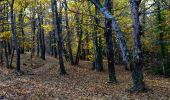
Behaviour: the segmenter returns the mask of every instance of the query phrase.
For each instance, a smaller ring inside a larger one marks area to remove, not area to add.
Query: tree
[[[67,74],[65,70],[63,59],[63,51],[62,42],[61,27],[60,22],[61,18],[60,20],[57,9],[57,5],[56,0],[52,0],[52,7],[54,7],[53,10],[54,8],[55,18],[54,20],[53,20],[55,24],[54,23],[56,37],[58,46],[59,61],[60,67],[60,74],[63,75]]]
[[[12,0],[10,4],[10,8],[11,20],[11,28],[13,36],[14,46],[15,44],[16,56],[16,70],[19,71],[20,71],[20,47],[18,43],[18,41],[16,29],[15,21],[14,8],[13,10],[14,4],[14,0]]]
[[[92,33],[93,46],[94,58],[94,63],[93,61],[94,65],[92,69],[94,69],[92,70],[97,69],[95,70],[99,72],[103,71],[103,63],[102,52],[101,48],[102,50],[101,41],[101,35],[98,39],[98,31],[97,33],[98,29],[97,25],[99,25],[99,19],[97,18],[98,14],[98,11],[96,7],[95,8],[95,14],[93,19],[93,16],[90,16],[90,23],[96,23],[95,24],[91,26],[95,28],[94,29]],[[87,5],[88,5],[89,14],[92,15],[90,4],[90,3],[89,1]],[[94,22],[93,21],[94,18]]]
[[[56,35],[55,37],[56,33],[55,35],[55,29],[53,29],[51,33],[51,54],[54,55],[57,59],[57,55],[58,51],[57,53],[57,48]],[[55,20],[54,22],[55,18],[55,14],[52,0],[51,0],[51,4],[52,14],[53,25],[55,25]]]
[[[124,34],[121,29],[114,16],[112,16],[112,15],[105,6],[101,6],[103,5],[97,0],[90,0],[100,11],[104,16],[105,16],[106,20],[113,22],[111,24],[113,25],[111,25],[113,30],[115,31],[117,39],[118,39],[120,48],[122,53],[123,58],[125,62],[129,67],[130,65],[129,53],[128,51],[125,39]],[[106,5],[108,1],[109,0],[105,0],[105,3],[104,4]]]
[[[39,40],[40,42],[39,41],[40,45],[41,50],[40,48],[41,52],[41,56],[40,56],[44,61],[45,59],[45,44],[44,31],[43,26],[42,28],[43,22],[43,16],[44,15],[40,14],[38,16],[38,21],[39,25],[38,23],[39,27],[38,25],[39,29],[38,27],[39,31],[38,30],[39,34]]]
[[[71,35],[70,36],[71,31],[70,33],[69,23],[68,12],[68,8],[67,1],[65,0],[64,1],[65,7],[64,5],[65,13],[65,19],[66,23],[67,35],[67,46],[69,54],[69,56],[70,64],[73,65],[74,64],[72,52],[71,43],[70,37]]]
[[[105,23],[105,37],[106,41],[107,53],[108,66],[109,76],[109,82],[116,82],[117,81],[116,78],[115,69],[114,64],[115,66],[114,57],[114,52],[113,47],[114,49],[113,45],[114,47],[112,37],[112,21],[111,20],[107,20],[106,18]],[[106,6],[106,7],[109,11],[110,13],[112,9],[112,5],[111,0],[108,0],[108,1],[105,6]]]
[[[82,44],[82,38],[83,32],[81,24],[83,23],[83,16],[82,14],[81,19],[79,18],[78,13],[75,14],[76,24],[76,29],[78,37],[78,44],[76,56],[74,64],[77,65],[78,65],[80,57],[80,55]]]
[[[139,5],[141,1],[131,0],[131,9],[133,24],[132,22],[133,30],[133,34],[135,46],[134,49],[133,60],[132,64],[129,60],[129,56],[128,51],[126,44],[125,37],[124,39],[124,34],[121,30],[121,29],[115,19],[111,14],[106,7],[103,7],[101,3],[99,1],[95,0],[90,0],[99,10],[100,8],[100,12],[104,14],[104,15],[107,20],[108,21],[112,22],[111,25],[116,34],[119,41],[119,43],[122,53],[123,57],[127,63],[129,63],[132,67],[133,68],[132,71],[133,86],[130,90],[132,92],[136,91],[143,90],[145,87],[143,79],[143,77],[142,64],[141,66],[142,60],[141,62],[142,58],[141,46],[140,37],[140,30],[139,25],[140,27],[139,18],[139,14],[138,9],[139,11]],[[105,0],[106,5],[108,1],[109,0]]]
[[[142,63],[142,52],[141,45],[142,47],[140,36],[141,38],[141,31],[139,17],[139,8],[141,1],[142,0],[132,0],[130,1],[131,5],[131,9],[132,23],[132,32],[134,43],[133,59],[132,72],[132,77],[134,86],[130,89],[130,92],[138,91],[143,90],[145,89],[145,85],[143,79]]]

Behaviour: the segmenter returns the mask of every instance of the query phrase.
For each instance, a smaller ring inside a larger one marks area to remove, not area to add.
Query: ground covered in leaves
[[[40,60],[37,56],[33,60],[32,65],[30,65],[30,60],[28,55],[22,55],[23,60],[22,61],[22,71],[25,73],[22,75],[16,75],[14,69],[7,69],[1,66],[0,69],[0,100],[3,98],[19,100],[21,99],[26,100],[24,99],[33,100],[39,100],[50,99],[69,100],[73,99],[82,100],[99,100],[97,99],[104,100],[131,100],[135,99],[142,100],[170,100],[170,78],[167,78],[159,76],[154,76],[150,74],[145,74],[145,81],[148,88],[147,92],[140,93],[136,93],[130,94],[124,90],[132,86],[131,76],[130,72],[124,70],[123,66],[117,65],[116,67],[116,71],[118,83],[114,84],[110,84],[106,83],[108,79],[107,64],[104,65],[106,71],[102,72],[97,72],[90,70],[91,66],[91,63],[86,61],[81,61],[79,66],[71,66],[67,63],[65,63],[66,70],[68,74],[64,76],[60,76],[58,70],[59,67],[58,62],[55,58],[47,56],[46,61]]]

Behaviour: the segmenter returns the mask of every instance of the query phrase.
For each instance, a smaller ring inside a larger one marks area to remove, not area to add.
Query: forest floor
[[[46,57],[46,61],[41,60],[37,57],[33,58],[32,67],[30,64],[29,54],[24,54],[26,55],[22,55],[22,66],[21,68],[24,74],[18,76],[14,74],[14,69],[7,69],[1,66],[0,69],[0,100],[38,100],[74,100],[72,99],[82,100],[120,100],[170,100],[170,78],[166,78],[161,76],[157,76],[145,73],[144,77],[145,77],[146,86],[148,87],[148,91],[141,93],[136,93],[130,94],[124,90],[132,87],[131,74],[129,71],[124,70],[123,66],[119,65],[116,66],[116,71],[118,83],[114,84],[105,83],[108,81],[108,77],[107,64],[104,64],[105,72],[98,72],[90,70],[91,66],[91,62],[85,61],[80,61],[80,64],[77,66],[72,66],[65,62],[65,67],[68,75],[60,76],[58,70],[59,66],[58,64],[58,60],[52,57],[48,56]],[[8,99],[1,99],[6,98]]]

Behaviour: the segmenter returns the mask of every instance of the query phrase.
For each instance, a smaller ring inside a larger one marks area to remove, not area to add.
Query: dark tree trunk
[[[4,32],[4,22],[5,18],[4,17],[6,13],[5,12],[5,4],[1,4],[0,9],[0,22],[1,24],[0,33],[3,32]],[[0,43],[0,63],[3,64],[3,40],[1,38]]]
[[[89,61],[88,55],[90,54],[89,47],[89,41],[90,41],[89,37],[89,33],[87,33],[86,38],[86,42],[85,55],[85,60]]]
[[[36,36],[37,48],[37,56],[39,56],[40,48],[39,35],[39,31],[41,30],[38,30]]]
[[[81,49],[82,43],[82,37],[83,33],[82,28],[80,24],[82,24],[83,20],[83,19],[82,17],[81,22],[78,15],[78,14],[75,15],[76,18],[76,22],[77,26],[76,27],[78,38],[78,44],[76,56],[74,64],[77,65],[78,65],[80,58]]]
[[[7,42],[8,52],[9,55],[11,55],[12,51],[10,42]]]
[[[98,10],[95,6],[95,22],[96,26],[94,28],[95,32],[93,33],[94,35],[95,41],[94,39],[96,46],[96,51],[97,55],[95,56],[97,56],[96,61],[96,71],[100,72],[103,71],[103,63],[102,50],[102,40],[100,35],[99,37],[96,35],[100,33],[97,33],[98,28],[97,25],[99,25],[100,20],[99,20],[97,16],[98,16]]]
[[[43,22],[43,17],[41,13],[38,17],[39,25],[39,33],[40,47],[40,52],[41,56],[40,54],[41,59],[45,60],[45,44],[44,31],[43,26],[42,28]]]
[[[97,49],[98,55],[97,54],[98,58],[97,56],[98,59],[98,67],[95,69],[100,72],[104,70],[103,67],[103,61],[102,48],[102,38],[103,37],[99,36],[99,40],[98,43],[99,41],[98,46],[98,51]]]
[[[53,47],[52,44],[53,44],[52,40],[53,42],[52,38],[53,40],[52,34],[52,30],[49,34],[49,37],[50,41],[49,39],[50,51],[50,55],[54,56],[52,55],[54,54],[53,51]]]
[[[11,10],[10,8],[11,12],[10,10],[11,16],[11,26],[12,30],[13,38],[14,43],[16,52],[16,70],[19,71],[20,71],[20,48],[18,42],[17,33],[16,32],[15,19],[13,10],[14,0],[12,0],[10,7],[11,5]]]
[[[54,7],[55,17],[55,19],[53,20],[55,24],[54,25],[55,29],[55,33],[57,41],[58,47],[59,61],[60,67],[59,71],[60,69],[60,74],[63,75],[67,74],[65,70],[63,58],[63,54],[62,39],[61,28],[60,24],[60,20],[61,20],[58,14],[57,5],[56,0],[52,0],[52,7]]]
[[[56,38],[55,30],[56,29],[52,30],[52,54],[56,59],[58,55],[57,47],[57,43]],[[55,13],[54,8],[52,0],[51,2],[52,16],[53,21],[53,25],[57,24],[55,22]]]
[[[3,41],[0,41],[0,63],[3,64]]]
[[[162,1],[158,0],[157,2],[156,0],[157,8],[157,17],[156,15],[157,21],[157,23],[158,27],[157,25],[158,35],[158,39],[160,47],[160,59],[162,63],[161,67],[162,65],[162,72],[165,76],[166,74],[165,68],[166,70],[165,65],[166,67],[165,62],[166,64],[165,59],[166,56],[165,51],[165,46],[163,42],[164,42],[164,38],[162,37],[164,37],[163,26],[162,27],[163,21],[163,16],[161,14],[161,6],[160,2]]]
[[[31,23],[32,21],[31,25],[32,33],[32,42],[31,53],[30,57],[31,61],[30,60],[32,66],[32,59],[34,55],[35,51],[35,36],[36,26],[35,13],[35,9],[33,7],[32,12],[33,13],[32,16]]]
[[[79,34],[78,32],[78,37],[79,37],[77,50],[75,62],[74,64],[77,65],[79,64],[80,56],[82,43],[82,35],[83,33],[81,29],[80,30]]]
[[[24,19],[23,14],[23,10],[22,8],[19,12],[19,18],[18,16],[19,20],[18,18],[19,22],[19,33],[21,34],[21,38],[19,42],[20,42],[20,53],[24,54],[24,48],[25,36],[23,27]]]
[[[92,19],[96,20],[95,21],[95,25],[96,24],[94,27],[94,32],[92,33],[93,43],[94,58],[94,65],[92,69],[92,70],[97,69],[95,70],[99,72],[103,71],[103,64],[102,53],[102,49],[101,51],[102,47],[100,43],[99,45],[99,42],[101,43],[101,39],[100,42],[98,39],[97,33],[98,35],[97,31],[98,29],[97,25],[99,25],[99,20],[97,16],[98,16],[98,11],[96,7],[95,10],[95,18],[91,17],[91,22],[92,24]],[[92,15],[91,8],[90,9],[90,4],[88,1],[88,6],[89,14]]]
[[[9,68],[9,57],[7,49],[7,43],[8,42],[4,41],[4,49],[6,62],[6,67]]]
[[[105,28],[105,37],[106,41],[107,55],[108,64],[109,78],[109,82],[116,82],[117,80],[116,79],[115,68],[114,64],[115,66],[114,57],[113,43],[112,36],[112,21],[111,20],[107,20],[106,18],[105,26],[106,30]],[[111,0],[107,0],[109,1],[107,2],[106,7],[109,11],[110,13],[112,9],[112,5]]]
[[[134,44],[133,59],[133,63],[131,69],[132,67],[132,72],[133,86],[130,90],[130,92],[134,92],[139,91],[145,89],[145,85],[143,79],[142,63],[142,56],[141,43],[140,36],[141,38],[140,30],[141,32],[140,28],[139,13],[139,7],[141,0],[131,0],[131,8],[132,24],[132,33],[134,41],[135,46]]]
[[[9,66],[12,67],[12,66],[14,55],[15,48],[12,48],[11,56],[10,61],[10,62]]]
[[[71,37],[70,33],[69,22],[68,16],[68,13],[67,8],[68,10],[67,6],[68,8],[67,3],[67,2],[68,1],[64,0],[65,6],[65,18],[66,22],[67,36],[67,45],[69,53],[69,60],[71,65],[73,65],[74,64],[72,52],[71,45],[70,35]]]
[[[124,34],[121,30],[121,29],[115,18],[116,17],[113,17],[111,13],[110,13],[106,7],[102,6],[102,5],[99,0],[90,0],[100,11],[105,17],[107,20],[111,21],[111,25],[113,30],[115,31],[117,39],[118,39],[120,48],[122,53],[123,58],[126,63],[128,66],[129,68],[130,63],[129,58],[129,54],[126,43],[125,39]],[[104,0],[107,1],[109,0]]]

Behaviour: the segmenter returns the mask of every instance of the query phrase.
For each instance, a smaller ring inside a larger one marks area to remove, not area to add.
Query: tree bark
[[[80,20],[78,15],[76,12],[75,18],[76,16],[76,22],[77,26],[76,27],[78,38],[78,45],[77,49],[76,58],[74,64],[77,65],[78,65],[80,58],[81,49],[82,43],[82,37],[83,33],[82,28],[80,24],[82,24],[83,20],[83,15],[81,20]]]
[[[38,18],[39,24],[39,35],[40,45],[41,51],[40,55],[41,53],[40,57],[44,60],[45,60],[45,44],[44,33],[44,29],[42,28],[43,22],[43,18],[42,14],[39,14]]]
[[[19,33],[21,34],[21,38],[19,42],[20,42],[20,53],[24,54],[24,51],[25,47],[24,49],[25,36],[23,27],[24,19],[23,13],[23,9],[22,8],[19,12],[19,18],[18,16],[19,24]]]
[[[115,31],[117,39],[118,39],[120,48],[121,50],[124,62],[129,66],[130,66],[129,55],[128,49],[126,43],[124,33],[122,32],[120,27],[115,19],[112,15],[105,6],[104,8],[99,1],[100,0],[90,0],[100,11],[105,17],[107,20],[111,22],[111,26],[114,31]]]
[[[57,43],[56,38],[55,30],[56,29],[52,30],[52,56],[53,54],[56,59],[58,55],[57,47]],[[51,0],[51,4],[52,14],[53,25],[55,25],[56,24],[55,19],[55,13],[53,4],[52,0]]]
[[[67,2],[68,1],[64,0],[65,6],[65,18],[66,22],[67,36],[67,46],[69,53],[69,60],[71,65],[73,65],[74,64],[72,52],[71,44],[70,35],[71,37],[70,33],[69,22],[68,24],[69,20],[68,17],[68,13],[67,8],[68,10],[67,6]]]
[[[94,27],[94,32],[92,32],[93,44],[94,58],[95,58],[94,61],[94,65],[92,69],[94,69],[92,70],[96,69],[96,71],[100,72],[103,71],[103,61],[102,56],[102,52],[101,48],[102,50],[101,46],[102,47],[100,43],[99,45],[99,40],[97,34],[99,33],[97,32],[98,28],[97,25],[99,25],[99,19],[97,18],[98,12],[96,7],[95,10],[95,16],[94,14],[95,18],[94,19],[91,15],[91,24],[93,19],[95,20],[95,24],[96,24]],[[88,2],[88,6],[89,14],[92,15],[91,9],[90,6],[90,2]]]
[[[114,46],[113,48],[114,44],[113,46],[112,33],[112,21],[111,20],[107,20],[106,18],[105,23],[105,37],[106,41],[107,53],[108,66],[109,76],[109,82],[117,82],[116,77],[115,68],[114,53],[114,49],[113,51]],[[110,13],[112,9],[112,7],[111,0],[107,0],[109,1],[107,2],[106,7],[109,11]]]
[[[133,64],[131,68],[132,68],[132,72],[133,86],[130,90],[130,92],[134,92],[143,90],[145,89],[145,85],[143,79],[142,63],[142,56],[141,41],[140,36],[141,38],[140,30],[141,32],[140,28],[139,13],[139,7],[141,0],[131,0],[131,9],[132,25],[132,33],[134,41],[134,45],[133,58]]]
[[[14,2],[14,0],[12,0],[11,5],[10,3],[11,9],[10,8],[11,18],[11,26],[12,30],[13,38],[14,43],[16,52],[16,70],[19,71],[20,71],[20,48],[18,42],[17,34],[16,31],[15,20],[13,8]]]
[[[58,48],[59,60],[60,68],[59,71],[60,69],[60,74],[63,75],[67,74],[65,70],[63,58],[63,54],[62,39],[61,31],[60,20],[61,20],[58,14],[57,7],[57,5],[56,0],[52,0],[52,6],[54,7],[55,17],[54,23],[55,23],[54,25],[55,29],[56,38],[57,40]]]
[[[6,62],[6,67],[9,68],[10,67],[9,64],[9,55],[7,49],[7,43],[8,42],[4,41],[4,49]]]

